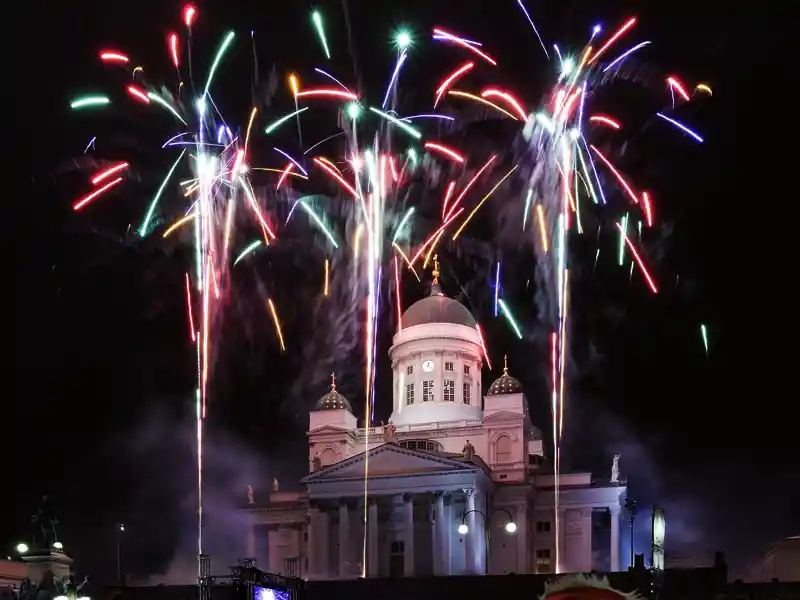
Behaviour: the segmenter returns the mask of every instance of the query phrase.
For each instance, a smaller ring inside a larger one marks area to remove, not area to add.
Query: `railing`
[[[494,470],[503,470],[520,469],[524,469],[527,463],[520,461],[515,462],[494,463],[491,468]]]
[[[429,431],[447,428],[455,428],[478,427],[483,425],[482,421],[478,420],[463,420],[459,421],[452,421],[436,422],[424,424],[413,424],[396,426],[395,433],[409,433],[423,431]],[[366,437],[366,435],[375,436],[383,434],[383,427],[358,428],[356,431],[358,438]]]

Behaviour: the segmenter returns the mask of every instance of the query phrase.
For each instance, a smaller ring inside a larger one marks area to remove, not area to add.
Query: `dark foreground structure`
[[[456,576],[423,578],[363,579],[344,581],[305,581],[278,577],[262,579],[255,584],[240,580],[226,584],[213,581],[203,592],[196,586],[108,587],[96,596],[95,600],[429,600],[534,600],[543,596],[547,586],[559,578],[551,575],[508,575],[504,576]],[[727,568],[723,565],[711,568],[666,570],[659,581],[655,581],[651,571],[640,567],[626,572],[604,574],[586,574],[587,577],[606,577],[611,588],[628,596],[634,594],[644,599],[663,600],[800,600],[800,583],[775,582],[760,584],[727,583]],[[594,600],[611,600],[614,595],[624,598],[621,594],[581,594],[552,595],[562,600]],[[266,584],[279,593],[260,596],[257,588]]]

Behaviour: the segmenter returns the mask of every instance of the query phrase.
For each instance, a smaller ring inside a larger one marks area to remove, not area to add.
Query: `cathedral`
[[[555,474],[545,467],[542,433],[530,420],[527,401],[520,383],[506,368],[482,395],[482,341],[473,316],[466,307],[442,293],[435,270],[431,294],[407,308],[389,353],[393,372],[393,410],[387,426],[359,427],[349,401],[337,391],[333,375],[330,390],[320,398],[308,417],[309,474],[301,480],[302,491],[281,491],[275,479],[267,502],[255,503],[250,490],[247,509],[247,551],[266,571],[313,580],[384,577],[586,572],[594,569],[617,571],[620,567],[619,548],[620,512],[626,491],[615,461],[610,479],[598,481],[589,473],[560,473],[557,504]],[[593,538],[593,522],[611,522],[601,548]],[[606,559],[603,565],[596,564],[598,554]]]

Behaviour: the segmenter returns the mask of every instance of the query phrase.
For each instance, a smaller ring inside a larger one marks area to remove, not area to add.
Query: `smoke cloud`
[[[629,498],[637,502],[637,515],[634,525],[634,551],[645,554],[646,564],[650,562],[653,507],[664,509],[666,516],[667,529],[665,555],[668,560],[680,559],[697,566],[712,564],[714,551],[724,547],[718,522],[719,506],[709,504],[709,488],[714,485],[714,478],[709,479],[708,474],[690,474],[683,470],[667,466],[662,457],[668,455],[668,440],[657,436],[646,439],[635,433],[622,417],[604,408],[600,399],[573,392],[569,408],[566,412],[565,434],[563,446],[564,470],[591,471],[599,482],[609,480],[613,456],[620,453],[620,477],[627,480]],[[630,552],[630,527],[627,513],[623,513],[625,518],[621,534],[622,547],[621,564],[628,564]]]
[[[196,582],[197,568],[197,487],[195,421],[189,418],[179,419],[161,408],[150,412],[134,426],[121,444],[121,451],[130,463],[132,480],[137,484],[129,495],[123,556],[123,571],[127,572],[131,582],[145,584],[183,584]],[[255,488],[256,498],[267,487],[260,484],[287,473],[288,465],[276,463],[274,459],[267,460],[242,442],[239,437],[212,428],[206,434],[204,446],[204,478],[203,497],[204,511],[203,552],[211,556],[213,573],[227,573],[227,566],[235,564],[236,559],[245,555],[245,531],[246,515],[241,509],[246,506],[248,484]]]

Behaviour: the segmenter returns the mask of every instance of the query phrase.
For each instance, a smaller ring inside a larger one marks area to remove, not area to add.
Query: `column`
[[[476,530],[475,529],[476,565],[476,573],[480,575],[485,575],[489,574],[488,564],[490,555],[489,546],[491,533],[489,520],[488,519],[491,515],[491,501],[485,493],[481,493],[476,490],[476,498],[475,503],[476,507],[480,513],[475,516]]]
[[[377,499],[369,498],[368,515],[368,548],[367,573],[369,577],[379,577],[378,539],[379,532],[378,521],[378,510]]]
[[[555,561],[558,556],[558,561],[555,565],[556,573],[561,573],[570,572],[570,566],[565,553],[566,548],[565,541],[565,530],[566,526],[565,509],[560,509],[557,516],[558,522],[558,534],[555,540],[557,550],[553,558]]]
[[[413,577],[414,573],[415,554],[414,553],[414,498],[413,494],[404,494],[403,498],[404,504],[404,575],[407,577]]]
[[[445,545],[444,540],[447,533],[446,528],[444,504],[444,492],[435,492],[434,503],[433,559],[434,575],[443,575],[447,574],[446,565]]]
[[[282,535],[282,526],[277,526],[272,525],[268,533],[269,541],[269,551],[267,568],[268,572],[279,574],[284,574],[283,562],[285,557],[285,544]]]
[[[338,568],[339,578],[346,578],[350,573],[348,562],[350,558],[349,539],[349,513],[347,504],[343,501],[339,506],[339,524],[338,526],[339,564]]]
[[[524,574],[528,573],[527,539],[528,541],[527,506],[527,504],[517,507],[515,522],[517,526],[516,533],[517,555],[516,574]]]
[[[465,538],[465,572],[468,574],[477,574],[476,559],[476,553],[478,549],[476,542],[476,523],[475,502],[477,490],[473,489],[464,490],[466,497],[466,524],[468,528],[468,532]]]
[[[318,528],[319,512],[318,508],[314,506],[310,506],[308,510],[307,521],[307,531],[308,535],[306,547],[306,552],[308,559],[307,575],[309,579],[313,579],[317,578],[319,570],[318,533]]]
[[[620,557],[619,553],[620,549],[619,535],[620,515],[620,510],[619,506],[611,506],[610,509],[611,522],[610,559],[610,570],[613,572],[621,570],[619,562]]]
[[[444,532],[442,541],[443,561],[443,566],[444,574],[448,575],[452,574],[451,554],[453,530],[452,529],[453,524],[452,511],[452,494],[446,491],[443,496],[444,502],[444,506],[442,531]]]
[[[591,571],[593,567],[592,552],[592,508],[584,508],[581,512],[581,519],[582,549],[581,572],[587,572]]]
[[[319,554],[318,569],[317,575],[321,578],[325,578],[329,577],[331,572],[329,564],[329,550],[330,546],[329,539],[330,530],[329,517],[328,513],[321,507],[318,516],[318,525],[316,546]]]
[[[444,368],[444,359],[443,352],[435,352],[434,355],[435,368],[432,374],[428,374],[434,376],[434,397],[435,401],[441,402],[444,400],[443,391],[443,381],[445,373]]]
[[[252,558],[256,558],[256,525],[252,521],[248,524],[246,542],[246,547],[247,557]]]
[[[463,405],[464,401],[463,394],[464,372],[464,365],[468,363],[459,352],[454,359],[455,378],[455,403]]]

